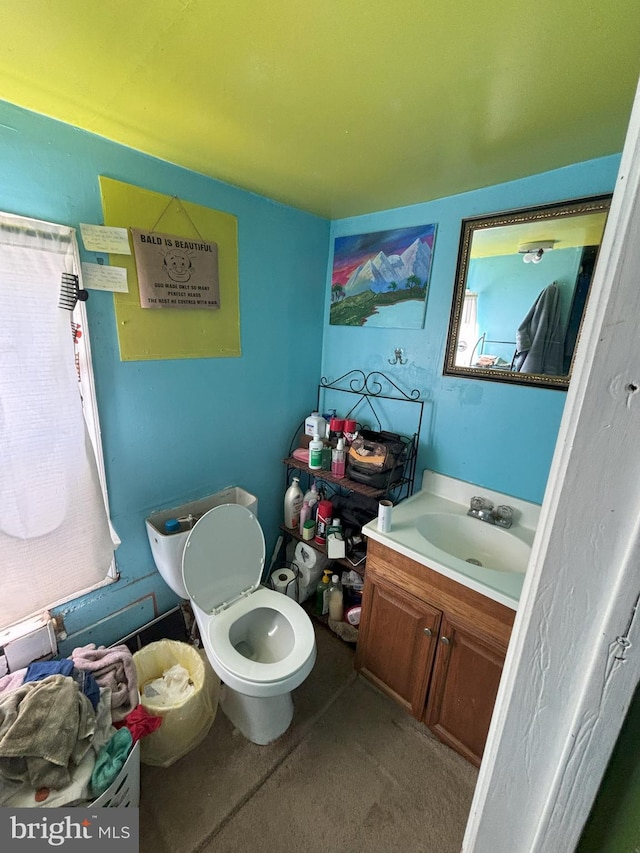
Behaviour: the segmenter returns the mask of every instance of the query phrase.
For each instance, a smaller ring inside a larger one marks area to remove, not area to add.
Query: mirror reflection
[[[573,358],[610,204],[611,195],[463,220],[462,231],[444,373],[474,378],[567,389]]]

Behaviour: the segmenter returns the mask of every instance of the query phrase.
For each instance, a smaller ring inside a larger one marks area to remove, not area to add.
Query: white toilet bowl
[[[265,559],[265,545],[263,533],[256,517],[244,506],[228,504],[208,510],[189,533],[182,558],[182,572],[185,589],[191,601],[208,659],[225,686],[221,696],[220,706],[236,727],[251,741],[258,744],[269,744],[287,730],[293,715],[292,690],[301,684],[313,668],[316,656],[315,634],[309,617],[295,600],[260,585]]]

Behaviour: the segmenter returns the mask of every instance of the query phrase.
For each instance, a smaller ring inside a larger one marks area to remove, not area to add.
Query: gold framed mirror
[[[463,220],[444,368],[445,375],[562,389],[568,388],[575,349],[611,201],[609,194]]]

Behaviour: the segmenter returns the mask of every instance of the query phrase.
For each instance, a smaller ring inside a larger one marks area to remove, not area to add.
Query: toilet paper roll
[[[307,600],[313,593],[325,567],[328,563],[328,558],[309,545],[303,542],[298,542],[294,552],[294,562],[298,568],[299,576],[299,580],[298,601],[301,603]]]
[[[328,562],[327,557],[311,546],[303,542],[298,542],[294,552],[294,561],[301,570],[304,566],[309,569],[318,571],[321,575],[323,569]]]
[[[378,507],[378,513],[377,526],[378,530],[385,533],[391,531],[391,513],[393,505],[392,501],[388,500],[380,500]]]
[[[284,568],[274,571],[271,577],[271,581],[273,589],[284,594],[288,595],[288,597],[295,599],[296,597],[296,575],[292,570]]]
[[[322,576],[322,569],[313,568],[311,569],[307,566],[299,566],[298,583],[300,587],[300,602],[305,601],[316,587],[316,585]]]

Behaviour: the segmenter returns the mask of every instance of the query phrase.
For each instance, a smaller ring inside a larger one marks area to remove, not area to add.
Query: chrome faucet
[[[513,509],[505,505],[501,505],[497,507],[488,499],[478,496],[471,497],[470,506],[467,515],[478,519],[507,529],[511,527],[513,519]]]

